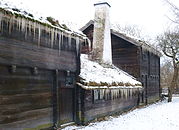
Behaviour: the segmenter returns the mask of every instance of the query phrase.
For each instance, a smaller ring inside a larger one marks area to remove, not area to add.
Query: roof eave
[[[134,39],[130,37],[125,35],[125,34],[120,33],[112,29],[111,30],[111,34],[112,34],[127,41],[132,44],[138,47],[143,47],[144,49],[144,46],[147,46],[151,49],[147,49],[147,47],[145,47],[146,49],[159,57],[163,56],[162,55],[159,51],[154,48],[150,46],[145,43],[137,41]],[[90,20],[87,24],[80,29],[81,32],[82,30],[82,32],[86,29],[91,25],[94,25],[94,20]]]
[[[94,21],[92,20],[91,20],[87,23],[86,24],[86,25],[79,29],[79,30],[83,32],[83,31],[89,27],[90,25],[94,25]]]

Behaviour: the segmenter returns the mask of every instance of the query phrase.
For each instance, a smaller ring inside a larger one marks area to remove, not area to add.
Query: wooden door
[[[73,114],[74,116],[73,111],[73,88],[61,88],[60,91],[60,108],[59,106],[60,112],[60,123],[62,124],[70,122],[71,122],[75,119],[72,118],[74,118]]]
[[[74,120],[74,83],[70,84],[67,82],[68,78],[65,72],[64,73],[60,73],[61,78],[60,76],[61,81],[60,79],[59,90],[59,112],[60,124],[64,124],[66,123],[73,122]]]

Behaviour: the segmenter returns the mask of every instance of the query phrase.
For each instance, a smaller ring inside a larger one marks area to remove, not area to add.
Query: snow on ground
[[[70,130],[74,129],[83,130],[179,130],[179,97],[174,97],[173,100],[173,102],[169,103],[167,103],[166,99],[165,101],[156,103],[152,105],[147,106],[144,108],[136,109],[126,114],[121,115],[117,117],[112,117],[107,121],[103,121],[95,123],[91,123],[87,126],[86,127],[82,126],[76,127],[78,126],[70,126],[65,128],[64,130]]]
[[[112,84],[113,82],[120,83],[120,82],[126,84],[124,83],[128,83],[132,85],[134,85],[130,87],[137,87],[137,86],[137,85],[141,85],[141,83],[135,79],[135,78],[123,71],[119,69],[113,65],[109,66],[110,67],[105,67],[96,62],[91,61],[89,60],[87,55],[83,54],[81,54],[81,70],[80,77],[84,79],[85,81],[83,82],[95,82],[100,84],[101,82],[105,83]],[[139,87],[141,87],[142,86],[138,86]]]

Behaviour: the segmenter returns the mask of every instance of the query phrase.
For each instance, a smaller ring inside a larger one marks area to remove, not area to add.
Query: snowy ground
[[[82,129],[83,130],[179,130],[179,97],[174,97],[172,103],[167,103],[167,101],[159,102],[155,104],[147,106],[147,107],[139,109],[137,109],[126,114],[121,115],[117,117],[111,117],[108,121],[104,121],[95,123],[92,123],[87,126],[83,127],[85,126],[76,127],[78,126],[70,126],[65,128],[64,130]]]

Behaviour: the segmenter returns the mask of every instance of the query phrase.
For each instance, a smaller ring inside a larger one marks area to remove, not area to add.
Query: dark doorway
[[[74,120],[74,91],[73,76],[67,74],[67,72],[60,72],[60,76],[59,89],[59,112],[60,124],[64,124],[66,123],[73,122]]]

